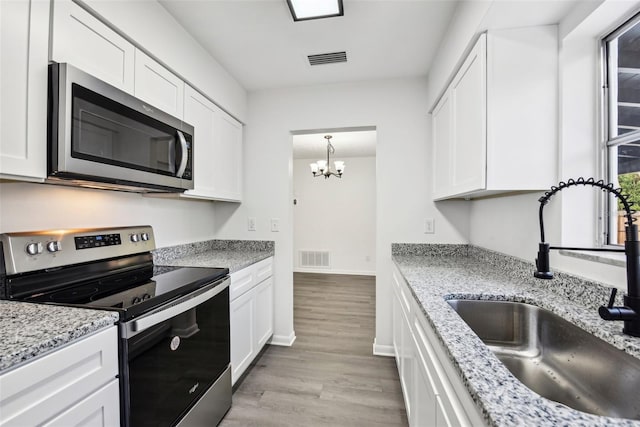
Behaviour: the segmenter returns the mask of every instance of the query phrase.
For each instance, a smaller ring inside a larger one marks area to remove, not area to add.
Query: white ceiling
[[[456,0],[344,0],[344,16],[324,19],[294,22],[285,0],[160,0],[160,2],[197,41],[203,46],[249,91],[261,89],[426,75],[433,57],[455,8]],[[307,55],[346,51],[348,63],[309,66]]]
[[[320,160],[326,158],[327,145],[324,136],[328,134],[332,136],[331,142],[335,149],[335,153],[331,155],[331,161],[352,157],[372,157],[376,155],[376,130],[371,131],[331,132],[298,135],[293,135],[293,159],[303,159]]]
[[[427,75],[433,58],[455,10],[458,0],[344,0],[344,16],[325,19],[294,22],[291,16],[285,0],[158,0],[217,61],[249,91],[264,89]],[[479,30],[559,23],[579,2],[597,0],[493,0]],[[350,132],[344,134],[332,133],[337,156],[375,156],[375,133]],[[323,134],[309,136],[294,136],[294,158],[322,158],[327,154]],[[343,51],[347,52],[348,62],[310,67],[306,55]],[[301,148],[305,140],[309,147]]]

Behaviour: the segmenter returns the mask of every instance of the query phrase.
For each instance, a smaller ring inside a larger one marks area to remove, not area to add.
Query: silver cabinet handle
[[[185,171],[187,165],[188,157],[188,152],[187,143],[183,133],[179,130],[175,132],[177,132],[178,138],[180,142],[181,148],[181,153],[180,164],[177,171],[176,176],[181,179]]]
[[[227,278],[224,282],[203,293],[176,304],[167,308],[160,307],[157,312],[153,312],[133,322],[131,328],[132,332],[139,332],[150,327],[176,316],[201,304],[217,295],[229,286],[229,281]]]

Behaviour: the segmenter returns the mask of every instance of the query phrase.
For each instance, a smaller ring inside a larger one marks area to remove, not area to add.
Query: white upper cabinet
[[[541,26],[491,31],[480,37],[432,112],[433,168],[433,200],[453,198],[470,198],[517,191],[537,191],[547,189],[556,182],[558,89],[558,47],[556,26]]]
[[[450,166],[451,188],[457,194],[471,192],[484,189],[486,185],[486,114],[486,41],[484,33],[466,59],[451,85],[450,92],[452,108],[452,133],[450,157]]]
[[[215,162],[210,161],[210,167],[213,167],[214,179],[217,197],[221,200],[234,201],[241,201],[242,197],[242,125],[226,113],[220,110],[220,114],[217,115],[217,125],[215,141]]]
[[[135,46],[77,4],[69,0],[52,1],[53,9],[53,26],[51,34],[51,60],[57,62],[67,62],[130,94],[134,94],[134,80]]]
[[[194,176],[194,189],[182,193],[186,196],[201,198],[215,198],[215,192],[213,166],[213,160],[215,157],[215,148],[214,141],[215,135],[214,130],[216,118],[217,107],[194,89],[187,85],[185,89],[184,112],[184,121],[194,126],[194,140],[193,144],[194,162],[193,168]]]
[[[218,107],[194,89],[186,84],[184,107],[184,121],[194,126],[194,189],[185,192],[180,196],[215,200],[241,201],[242,151],[242,125],[229,116]]]
[[[42,181],[46,176],[47,80],[49,11],[50,3],[43,1],[0,1],[0,94],[0,178]]]
[[[135,51],[135,71],[134,94],[137,98],[143,100],[169,114],[181,119],[183,118],[184,96],[184,82],[153,59],[137,48]]]

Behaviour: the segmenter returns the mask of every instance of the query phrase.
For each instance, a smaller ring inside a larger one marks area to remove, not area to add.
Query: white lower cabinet
[[[272,268],[273,258],[271,257],[231,274],[230,295],[230,320],[232,384],[235,384],[269,340],[273,334],[273,289]]]
[[[0,376],[0,426],[27,426],[34,425],[57,426],[118,426],[120,419],[118,373],[118,347],[116,326],[104,330],[10,371]]]
[[[409,288],[396,266],[394,264],[392,277],[393,299],[393,343],[409,424],[418,427],[433,427],[476,426],[486,425],[484,420],[469,395],[433,331],[428,324],[423,312],[413,297]]]
[[[231,347],[232,383],[234,383],[246,369],[253,359],[253,355],[256,354],[255,307],[255,299],[254,292],[249,292],[230,302],[230,323]]]

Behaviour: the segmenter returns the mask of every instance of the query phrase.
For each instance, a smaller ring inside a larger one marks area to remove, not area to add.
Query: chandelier
[[[345,167],[344,161],[334,161],[334,165],[336,172],[331,171],[330,162],[330,154],[334,154],[335,149],[330,141],[332,137],[331,135],[325,135],[324,137],[327,141],[327,156],[326,160],[318,160],[317,162],[309,164],[314,177],[324,176],[325,179],[330,177],[332,175],[341,178],[343,172]]]

